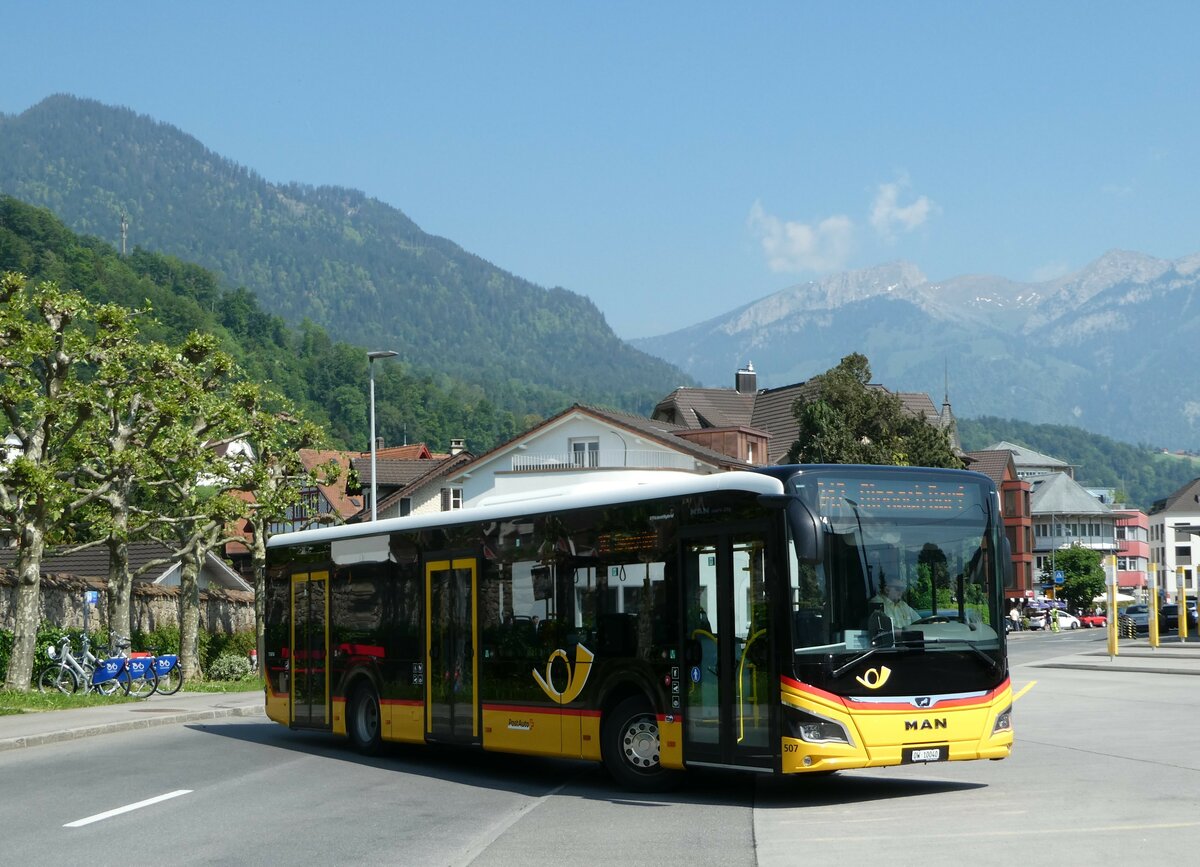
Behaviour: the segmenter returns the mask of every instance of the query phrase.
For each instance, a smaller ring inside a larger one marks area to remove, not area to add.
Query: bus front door
[[[330,682],[328,666],[329,652],[329,622],[328,571],[292,574],[291,589],[290,684],[291,725],[303,727],[328,727],[330,723]]]
[[[688,764],[771,769],[775,765],[772,730],[767,592],[763,535],[755,532],[732,532],[687,539],[684,544],[683,587],[685,598],[684,757]]]
[[[425,570],[426,586],[426,735],[432,740],[462,743],[479,742],[478,689],[477,685],[476,598],[477,566],[474,558],[427,561]]]

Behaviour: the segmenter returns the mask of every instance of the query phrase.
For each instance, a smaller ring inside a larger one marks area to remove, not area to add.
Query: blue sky
[[[757,3],[740,10],[714,3],[308,3],[6,3],[0,70],[0,112],[17,114],[56,91],[93,98],[166,121],[271,181],[333,184],[360,189],[400,209],[425,229],[542,286],[561,286],[592,298],[620,337],[648,336],[707,319],[789,286],[827,273],[905,258],[934,279],[981,272],[1023,281],[1061,276],[1118,247],[1169,259],[1200,252],[1200,54],[1195,48],[1200,3]]]

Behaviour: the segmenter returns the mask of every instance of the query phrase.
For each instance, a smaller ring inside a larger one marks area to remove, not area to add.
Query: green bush
[[[217,657],[207,669],[208,679],[213,680],[224,680],[229,681],[242,679],[251,673],[251,668],[249,660],[246,656],[227,653]]]

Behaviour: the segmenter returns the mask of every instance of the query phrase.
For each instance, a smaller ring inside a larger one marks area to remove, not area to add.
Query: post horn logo
[[[865,672],[864,675],[857,676],[856,679],[862,686],[872,690],[880,688],[886,683],[890,676],[891,670],[885,666],[881,666],[879,669],[873,668]]]
[[[588,679],[594,654],[582,644],[576,644],[576,664],[572,667],[566,652],[560,648],[553,651],[547,661],[544,678],[535,668],[532,672],[534,679],[550,699],[560,704],[566,704],[578,697]],[[568,675],[566,686],[561,692],[554,687],[551,670],[555,659],[562,659],[567,667]]]

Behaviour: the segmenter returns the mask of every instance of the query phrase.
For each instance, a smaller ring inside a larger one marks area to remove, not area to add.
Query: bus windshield
[[[848,691],[838,681],[855,669],[857,660],[882,654],[907,656],[909,669],[918,669],[931,651],[944,651],[958,658],[966,680],[978,684],[981,667],[1001,677],[1001,564],[997,552],[1003,552],[994,491],[987,479],[966,472],[864,468],[841,471],[826,467],[797,473],[789,482],[790,493],[799,497],[816,517],[823,534],[823,562],[814,564],[791,562],[793,643],[797,675],[844,695]],[[922,691],[930,686],[914,670],[893,685],[899,690]],[[937,661],[939,679],[948,674],[948,656]]]

